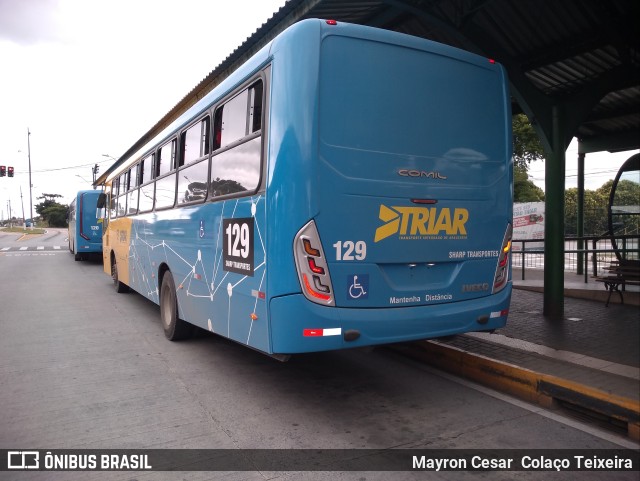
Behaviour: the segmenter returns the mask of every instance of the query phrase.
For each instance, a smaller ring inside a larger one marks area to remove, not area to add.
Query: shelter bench
[[[595,281],[604,283],[605,288],[609,293],[605,306],[608,307],[611,296],[614,291],[619,294],[622,304],[624,304],[623,292],[625,291],[626,285],[640,285],[640,261],[630,260],[624,260],[619,262],[613,262],[606,268],[607,274],[595,277]]]

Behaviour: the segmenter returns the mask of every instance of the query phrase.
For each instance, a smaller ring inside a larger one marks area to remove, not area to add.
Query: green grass
[[[36,228],[26,228],[26,229],[22,227],[6,227],[4,228],[0,228],[0,231],[5,232],[19,233],[28,234],[44,234],[45,230],[44,229]]]

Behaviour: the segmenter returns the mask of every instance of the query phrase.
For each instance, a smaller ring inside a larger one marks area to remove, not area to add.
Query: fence
[[[573,271],[579,274],[584,274],[585,283],[588,282],[589,275],[597,276],[603,273],[605,268],[613,261],[617,260],[614,247],[610,237],[596,236],[586,236],[584,237],[571,237],[565,238],[564,264],[564,271]],[[518,239],[513,241],[512,266],[522,269],[522,280],[525,280],[525,269],[544,269],[544,241],[540,239]],[[622,259],[640,259],[640,252],[639,245],[640,235],[621,235],[614,238]]]

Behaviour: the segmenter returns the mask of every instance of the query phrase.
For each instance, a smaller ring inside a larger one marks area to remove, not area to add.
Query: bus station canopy
[[[640,3],[636,0],[385,0],[290,0],[184,97],[126,153],[119,160],[125,159],[218,84],[247,59],[291,24],[306,18],[323,18],[378,27],[422,37],[468,50],[497,60],[508,69],[514,101],[514,112],[525,111],[538,130],[551,137],[550,105],[560,103],[571,105],[565,137],[578,137],[587,152],[604,150],[615,151],[640,148],[640,36],[636,33],[640,21]],[[98,179],[97,184],[102,183],[108,174],[117,168],[118,162]]]

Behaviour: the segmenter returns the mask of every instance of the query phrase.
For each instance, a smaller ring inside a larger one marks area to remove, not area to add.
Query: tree
[[[584,190],[584,235],[600,235],[604,233],[608,230],[607,210],[608,200],[608,193],[606,196],[597,190]],[[573,236],[577,235],[577,200],[578,188],[565,189],[565,236]]]
[[[50,227],[66,227],[67,223],[68,207],[55,201],[56,198],[61,198],[62,196],[58,194],[44,194],[37,199],[43,199],[45,200],[35,206],[37,212],[45,222],[47,222]]]
[[[44,201],[36,205],[36,212],[42,216],[42,211],[53,205],[61,205],[54,200],[57,198],[61,198],[62,196],[58,194],[44,194],[36,199],[44,199]]]
[[[640,184],[626,179],[623,179],[619,181],[615,194],[614,205],[623,206],[635,206],[640,205]],[[609,202],[610,193],[613,186],[614,180],[610,179],[597,190],[598,193],[605,197]]]
[[[528,118],[525,114],[517,114],[512,117],[513,141],[513,155],[515,167],[523,168],[524,172],[526,173],[529,163],[536,160],[540,160],[544,158],[544,150],[538,136]]]
[[[49,194],[43,193],[42,196],[38,197],[38,199],[45,199],[45,201],[54,201],[54,199],[63,197],[59,194]]]
[[[544,191],[535,185],[528,177],[528,167],[530,162],[544,158],[544,151],[537,134],[525,114],[517,114],[512,117],[513,141],[514,179],[514,202],[535,202],[544,201]]]
[[[612,220],[614,233],[618,234],[633,235],[637,235],[640,230],[640,213],[637,208],[640,204],[640,183],[626,179],[621,179],[617,185],[612,207]],[[613,180],[609,180],[596,191],[606,199],[608,205],[611,190],[613,186]]]
[[[42,217],[46,219],[50,227],[67,227],[68,207],[57,203],[45,209],[42,213]]]
[[[545,200],[544,191],[533,183],[532,181],[528,179],[528,174],[525,168],[521,166],[514,166],[514,202],[541,202]]]

